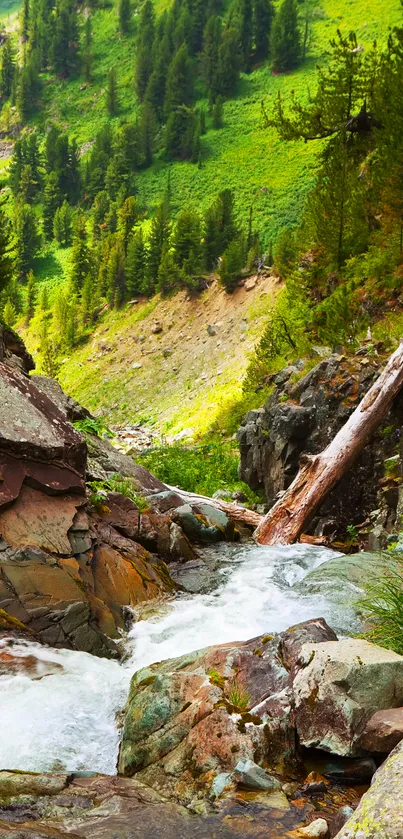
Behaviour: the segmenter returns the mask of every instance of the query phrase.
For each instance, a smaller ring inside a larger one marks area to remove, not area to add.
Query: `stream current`
[[[322,615],[331,625],[335,606],[321,595],[301,595],[294,588],[309,572],[336,555],[333,551],[304,545],[268,547],[252,545],[236,546],[221,545],[206,551],[207,559],[215,565],[214,586],[205,594],[181,594],[171,601],[163,603],[159,612],[149,619],[136,622],[125,640],[128,653],[124,664],[97,658],[86,653],[48,648],[28,642],[14,643],[8,650],[14,656],[35,656],[48,674],[39,679],[37,670],[30,675],[21,671],[0,677],[0,768],[33,771],[89,770],[115,775],[119,740],[116,716],[124,706],[133,672],[144,666],[214,644],[249,639],[260,634],[281,631],[293,624]],[[2,641],[3,653],[8,643]]]

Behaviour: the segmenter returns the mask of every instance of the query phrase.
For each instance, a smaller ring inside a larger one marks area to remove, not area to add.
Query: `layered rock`
[[[361,349],[354,359],[331,353],[301,378],[304,362],[288,367],[269,380],[274,390],[261,409],[252,411],[247,414],[238,433],[241,459],[240,477],[255,490],[264,490],[268,506],[272,506],[278,495],[289,487],[298,472],[301,456],[315,454],[324,449],[344,424],[380,372],[375,349]],[[309,533],[344,536],[348,525],[361,524],[372,511],[380,507],[379,494],[385,495],[386,508],[381,522],[382,528],[390,531],[395,521],[398,502],[398,485],[393,479],[384,481],[384,460],[396,453],[403,416],[403,401],[400,395],[379,431],[362,452],[351,471],[342,479],[323,504],[311,524]]]

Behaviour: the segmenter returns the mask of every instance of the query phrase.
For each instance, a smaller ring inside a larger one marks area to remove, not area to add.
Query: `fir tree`
[[[146,101],[142,109],[141,117],[139,127],[139,144],[142,161],[144,166],[147,167],[151,165],[153,161],[155,142],[157,131],[157,122],[154,110],[150,102]]]
[[[43,198],[43,228],[46,239],[50,241],[53,237],[54,220],[56,212],[61,203],[61,195],[59,187],[57,173],[53,171],[47,178]]]
[[[222,27],[220,17],[212,15],[208,20],[205,27],[203,41],[203,50],[200,59],[201,74],[209,95],[209,99],[213,102],[219,92],[218,68],[219,60],[219,54],[222,37]]]
[[[146,290],[146,250],[142,230],[141,228],[130,237],[127,248],[126,269],[126,280],[127,294],[131,297],[139,293],[144,293]]]
[[[164,109],[166,117],[169,117],[175,109],[183,105],[188,106],[192,103],[193,95],[192,65],[186,44],[183,44],[173,58],[168,71]]]
[[[2,52],[1,75],[1,93],[3,98],[7,99],[11,96],[16,65],[15,54],[13,46],[10,37],[8,37],[3,47]]]
[[[131,4],[130,0],[119,0],[118,12],[119,16],[119,26],[121,34],[127,34],[129,30],[130,26],[131,12]]]
[[[213,111],[213,127],[216,129],[221,129],[223,126],[223,118],[224,102],[223,98],[220,94],[216,100],[214,104]]]
[[[236,9],[237,26],[239,34],[239,38],[241,50],[243,69],[247,70],[249,66],[252,49],[253,25],[253,11],[252,0],[237,0]]]
[[[25,313],[26,325],[28,326],[30,321],[34,315],[36,298],[36,282],[34,273],[31,269],[28,274],[27,290],[25,308]]]
[[[154,6],[151,0],[146,0],[142,7],[139,24],[139,36],[137,42],[137,46],[135,76],[135,87],[140,101],[143,102],[149,80],[153,70],[153,64],[152,51],[154,38],[155,18]]]
[[[129,196],[124,202],[118,213],[118,230],[123,249],[125,256],[127,253],[127,249],[130,236],[138,216],[138,211],[135,198],[133,196]]]
[[[297,66],[300,60],[301,52],[301,45],[299,28],[298,23],[298,8],[296,0],[282,0],[282,3],[276,15],[272,26],[270,43],[273,69],[281,72],[293,69]]]
[[[181,273],[172,251],[169,247],[165,247],[163,252],[158,271],[157,282],[157,290],[163,295],[167,294],[176,288],[181,285],[180,279],[181,277]]]
[[[61,205],[55,212],[53,224],[53,235],[56,241],[63,247],[67,247],[71,245],[73,232],[73,215],[71,207],[65,199]]]
[[[117,82],[116,71],[115,67],[111,67],[108,74],[107,89],[107,110],[110,117],[116,116],[118,108],[117,89]]]
[[[23,3],[21,17],[21,37],[24,44],[28,39],[30,24],[30,15],[29,0],[23,0]]]
[[[29,205],[17,202],[15,209],[15,230],[17,243],[16,247],[17,261],[17,269],[20,277],[26,275],[32,266],[33,260],[40,248],[41,244],[41,237],[37,226],[37,222],[35,214],[33,210]]]
[[[82,289],[85,279],[92,271],[93,264],[91,251],[87,243],[86,218],[80,215],[77,219],[74,231],[72,246],[71,263],[71,273],[70,278],[73,289],[78,292]]]
[[[223,254],[219,269],[219,274],[220,282],[229,293],[235,290],[241,272],[244,264],[245,255],[243,242],[239,239],[235,239],[227,247]]]
[[[77,68],[78,54],[78,44],[79,40],[78,29],[77,8],[72,0],[58,0],[56,6],[55,15],[54,32],[52,44],[52,61],[55,72],[62,78],[70,76],[74,74]]]
[[[253,26],[254,36],[255,58],[258,62],[267,58],[269,53],[270,34],[275,12],[272,0],[254,0],[253,5]]]
[[[203,270],[203,249],[202,240],[201,219],[198,213],[188,209],[182,211],[179,215],[171,243],[173,248],[176,262],[179,267],[183,269],[186,274],[193,275],[198,273]]]
[[[194,152],[195,132],[198,132],[198,121],[193,110],[183,105],[175,109],[170,115],[167,122],[165,136],[165,140],[166,154],[169,159],[179,159],[188,160],[192,159]]]
[[[171,228],[169,217],[168,200],[163,200],[156,211],[152,219],[150,234],[148,242],[147,277],[147,289],[148,293],[153,293],[157,282],[158,272],[164,249],[168,242],[170,234]]]
[[[238,82],[241,67],[242,59],[237,31],[233,28],[229,26],[223,33],[218,55],[217,80],[217,92],[227,96],[232,95]]]
[[[0,203],[0,295],[10,282],[13,275],[15,260],[15,256],[14,249],[11,243],[11,236],[10,223],[5,212],[4,205],[4,199]]]
[[[2,314],[2,318],[6,326],[12,328],[17,320],[18,314],[16,309],[13,303],[8,299],[5,304]]]
[[[88,15],[85,22],[84,35],[83,65],[84,76],[87,83],[91,82],[92,76],[92,63],[93,59],[92,52],[92,24],[91,17],[88,13]]]
[[[107,295],[110,305],[118,308],[123,302],[125,294],[125,277],[124,256],[120,241],[117,241],[111,250],[108,263],[107,282]]]

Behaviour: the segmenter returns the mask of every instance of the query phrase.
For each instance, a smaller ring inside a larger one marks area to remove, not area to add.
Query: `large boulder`
[[[250,641],[212,647],[145,668],[133,676],[127,708],[119,760],[119,771],[126,776],[133,775],[161,791],[187,803],[211,790],[215,777],[225,773],[232,773],[241,759],[260,764],[269,769],[276,769],[294,756],[296,747],[292,692],[292,676],[285,666],[280,652],[290,636],[290,632],[272,636],[260,636]],[[294,655],[307,638],[326,640],[334,638],[334,634],[322,618],[294,628],[296,637]]]
[[[403,745],[399,744],[394,750],[374,776],[370,789],[364,795],[356,811],[338,833],[335,839],[402,839],[403,833]]]
[[[403,657],[362,640],[349,639],[336,642],[306,644],[302,647],[300,659],[301,668],[294,679],[294,692],[296,724],[299,740],[303,746],[317,748],[344,756],[355,756],[361,752],[359,741],[361,734],[371,716],[377,711],[400,706],[403,701]]]

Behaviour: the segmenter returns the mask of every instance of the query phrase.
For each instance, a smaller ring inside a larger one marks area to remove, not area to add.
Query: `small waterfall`
[[[51,649],[27,642],[14,644],[6,650],[26,662],[29,655],[41,661],[42,672],[23,667],[13,675],[0,676],[0,768],[40,771],[63,770],[91,770],[108,774],[115,774],[119,737],[115,717],[124,705],[132,674],[142,666],[213,644],[248,639],[263,633],[280,631],[295,623],[322,615],[332,624],[332,605],[319,595],[302,596],[292,589],[309,572],[336,555],[330,550],[303,545],[268,547],[249,545],[239,547],[222,545],[208,550],[208,559],[216,563],[214,590],[206,594],[180,595],[169,604],[164,604],[160,615],[135,623],[127,639],[129,656],[124,664],[98,659],[85,653]]]

